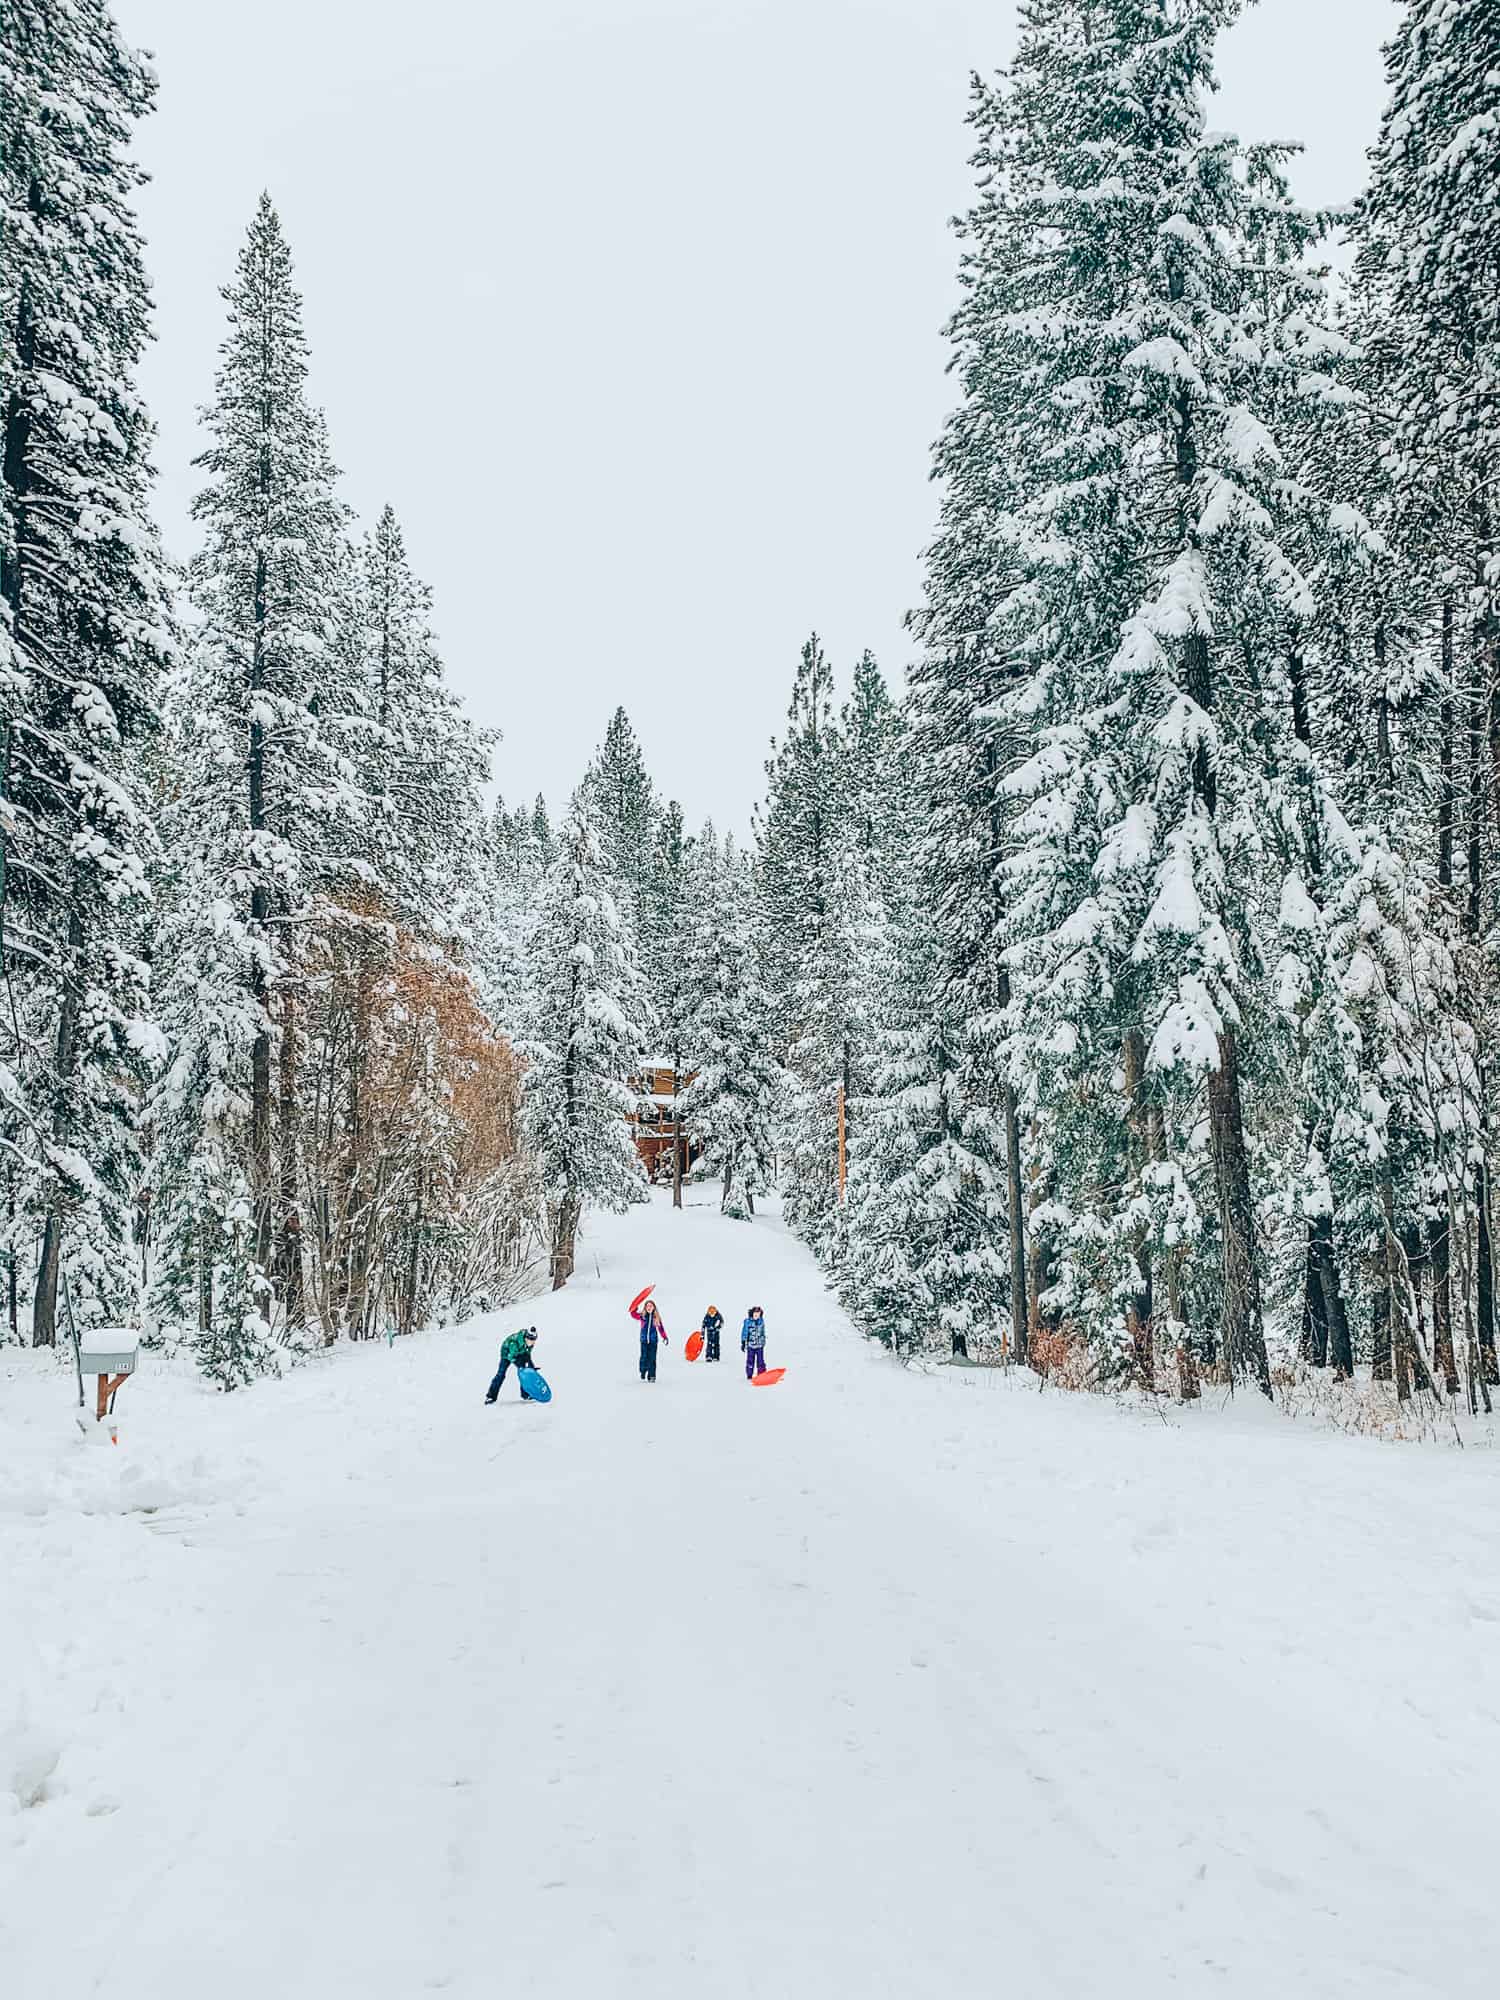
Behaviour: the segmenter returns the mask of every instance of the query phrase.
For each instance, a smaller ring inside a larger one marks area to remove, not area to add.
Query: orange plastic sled
[[[786,1371],[785,1366],[768,1369],[749,1378],[754,1386],[768,1386],[780,1382]]]
[[[648,1296],[654,1291],[654,1283],[644,1287],[631,1302],[630,1309],[632,1316],[636,1314],[643,1305]]]
[[[699,1358],[703,1351],[705,1343],[704,1335],[701,1330],[695,1330],[688,1338],[685,1344],[684,1353],[685,1359],[690,1362],[694,1361]]]

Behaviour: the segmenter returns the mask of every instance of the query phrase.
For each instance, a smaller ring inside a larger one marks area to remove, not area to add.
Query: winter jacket
[[[532,1367],[532,1333],[524,1329],[515,1333],[504,1342],[501,1352],[502,1362],[521,1367]]]
[[[658,1311],[652,1302],[642,1307],[631,1306],[632,1317],[640,1324],[642,1342],[654,1343],[659,1336],[662,1340],[666,1340],[665,1328]]]
[[[765,1325],[763,1315],[758,1318],[747,1314],[742,1326],[741,1342],[742,1348],[763,1348],[765,1344]]]
[[[723,1321],[722,1314],[712,1313],[706,1313],[702,1322],[702,1329],[705,1335],[709,1337],[716,1336],[722,1329]]]

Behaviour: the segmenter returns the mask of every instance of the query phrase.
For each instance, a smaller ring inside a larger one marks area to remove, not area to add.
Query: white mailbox
[[[112,1411],[114,1395],[127,1377],[136,1371],[139,1352],[139,1336],[127,1328],[94,1328],[79,1337],[80,1372],[96,1376],[96,1421],[102,1421]],[[114,1426],[110,1437],[115,1438]]]
[[[113,1376],[126,1376],[135,1372],[138,1364],[139,1336],[125,1328],[93,1328],[80,1335],[80,1355],[82,1371],[86,1374]]]

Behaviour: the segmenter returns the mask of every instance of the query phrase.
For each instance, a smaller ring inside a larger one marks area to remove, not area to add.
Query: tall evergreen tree
[[[1386,54],[1389,97],[1357,221],[1356,307],[1378,444],[1368,456],[1370,503],[1392,548],[1392,574],[1365,637],[1371,653],[1379,645],[1385,747],[1399,730],[1403,797],[1411,797],[1409,751],[1423,720],[1398,698],[1424,655],[1432,670],[1424,706],[1437,761],[1435,855],[1438,891],[1461,896],[1465,963],[1460,986],[1482,994],[1485,1035],[1495,1032],[1494,971],[1485,946],[1498,906],[1487,825],[1492,811],[1500,657],[1500,333],[1500,268],[1495,257],[1500,149],[1493,82],[1500,64],[1500,13],[1486,0],[1409,0]],[[1491,1173],[1484,1156],[1496,1121],[1493,1063],[1485,1063],[1478,1086],[1480,1138],[1469,1166],[1456,1177],[1436,1161],[1429,1219],[1438,1266],[1434,1319],[1444,1315],[1449,1286],[1451,1200],[1477,1225],[1475,1331],[1482,1388],[1500,1383],[1494,1287]],[[1409,869],[1411,857],[1383,843],[1392,866]]]
[[[367,801],[356,785],[355,753],[371,717],[341,614],[354,599],[350,552],[323,420],[306,398],[307,349],[286,241],[270,198],[263,195],[225,298],[229,320],[213,402],[204,414],[211,443],[199,461],[209,477],[193,508],[206,536],[189,574],[200,625],[188,670],[176,687],[178,748],[170,809],[174,850],[185,859],[179,894],[196,903],[171,919],[213,931],[212,953],[181,952],[164,967],[163,1011],[180,1025],[162,1090],[204,1068],[190,1044],[201,1039],[239,1059],[248,1028],[247,1075],[220,1107],[228,1115],[244,1087],[245,1129],[229,1136],[235,1172],[217,1182],[232,1202],[241,1176],[253,1207],[247,1297],[273,1272],[290,1319],[300,1315],[302,1269],[296,1140],[298,1088],[297,956],[318,897],[369,874]],[[226,1213],[195,1210],[186,1194],[201,1147],[191,1134],[205,1107],[161,1099],[158,1127],[179,1132],[179,1144],[157,1149],[154,1186],[164,1272],[200,1262],[199,1242],[222,1233]]]
[[[674,1206],[682,1206],[682,1180],[685,1163],[681,1095],[686,1079],[686,1048],[693,989],[699,975],[691,940],[691,856],[693,843],[684,836],[682,808],[671,800],[658,815],[648,902],[648,934],[643,944],[643,968],[652,993],[659,1026],[660,1053],[665,1056],[673,1077],[672,1098],[673,1153],[672,1180]]]
[[[652,891],[657,841],[659,807],[636,735],[623,707],[617,709],[584,779],[598,831],[604,864],[613,883],[615,899],[638,952],[650,949],[652,922]]]
[[[867,650],[856,664],[852,692],[840,715],[848,816],[866,868],[878,893],[884,898],[890,888],[889,875],[899,841],[899,823],[907,806],[902,769],[903,719],[872,654]]]
[[[1273,427],[1281,383],[1318,308],[1317,276],[1304,261],[1319,224],[1289,200],[1280,148],[1244,148],[1206,126],[1214,37],[1237,10],[1221,0],[1085,0],[1028,12],[1013,80],[994,105],[1003,190],[993,214],[1012,236],[1002,282],[1026,287],[1006,320],[1000,365],[1030,399],[1017,497],[1002,532],[1020,560],[1002,615],[1006,636],[1030,670],[1009,712],[1040,728],[1040,748],[1014,784],[1030,802],[1021,823],[1019,966],[1029,989],[1019,1068],[1033,1079],[1075,1258],[1068,1303],[1076,1315],[1107,1299],[1147,1370],[1155,1261],[1177,1270],[1176,1245],[1195,1232],[1214,1242],[1216,1282],[1196,1310],[1212,1310],[1228,1368],[1270,1388],[1250,1128],[1288,1053],[1267,1006],[1264,971],[1275,914],[1265,884],[1308,877],[1292,794],[1302,769],[1287,682],[1288,636],[1316,617],[1316,600],[1293,554],[1299,516],[1318,502],[1292,481]],[[1206,1098],[1213,1200],[1192,1212],[1198,1094]],[[1123,1181],[1137,1189],[1102,1242],[1085,1190]],[[1113,1049],[1123,1083],[1118,1096],[1080,1087]]]
[[[620,1211],[646,1195],[645,1179],[628,1120],[639,1104],[638,1082],[654,1026],[631,938],[616,906],[587,787],[579,787],[561,831],[558,854],[544,886],[534,947],[534,972],[525,1056],[525,1133],[541,1173],[548,1218],[552,1285],[559,1290],[573,1273],[579,1220],[590,1206]]]
[[[133,1317],[139,1278],[131,1223],[141,1172],[134,1120],[146,1063],[154,1052],[143,938],[153,834],[143,798],[142,747],[156,725],[159,675],[172,643],[164,569],[147,510],[151,426],[134,379],[148,331],[149,296],[131,199],[142,177],[127,155],[135,121],[149,109],[155,82],[98,0],[62,8],[16,0],[0,34],[0,400],[5,425],[0,516],[0,1031],[12,1325],[16,1319],[18,1254],[40,1236],[32,1338],[53,1342],[65,1249],[88,1319]]]
[[[870,918],[870,877],[852,819],[844,738],[833,709],[833,675],[816,634],[803,646],[784,735],[767,765],[768,793],[758,830],[757,873],[766,975],[771,997],[777,1056],[791,1076],[782,1146],[786,1219],[823,1254],[836,1254],[841,1115],[845,1132],[866,1082],[863,1016]]]
[[[362,663],[368,724],[362,733],[361,788],[371,802],[366,854],[393,906],[431,935],[442,940],[450,934],[456,909],[472,895],[479,850],[475,836],[483,817],[481,797],[493,735],[478,729],[464,712],[461,701],[446,684],[431,625],[431,591],[414,576],[394,510],[387,503],[362,548]]]
[[[688,851],[686,903],[691,916],[686,936],[692,975],[687,991],[683,1043],[693,1074],[682,1097],[686,1133],[700,1149],[707,1170],[721,1180],[721,1212],[738,1219],[752,1218],[756,1196],[772,1185],[775,1133],[787,1096],[788,1080],[771,1053],[770,1009],[760,980],[755,936],[753,879],[730,838],[721,850],[711,821]]]

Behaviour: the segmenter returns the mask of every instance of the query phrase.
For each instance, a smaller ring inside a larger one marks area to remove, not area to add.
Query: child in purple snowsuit
[[[753,1305],[743,1322],[741,1341],[746,1360],[746,1372],[747,1380],[765,1371],[765,1328],[762,1308]]]

